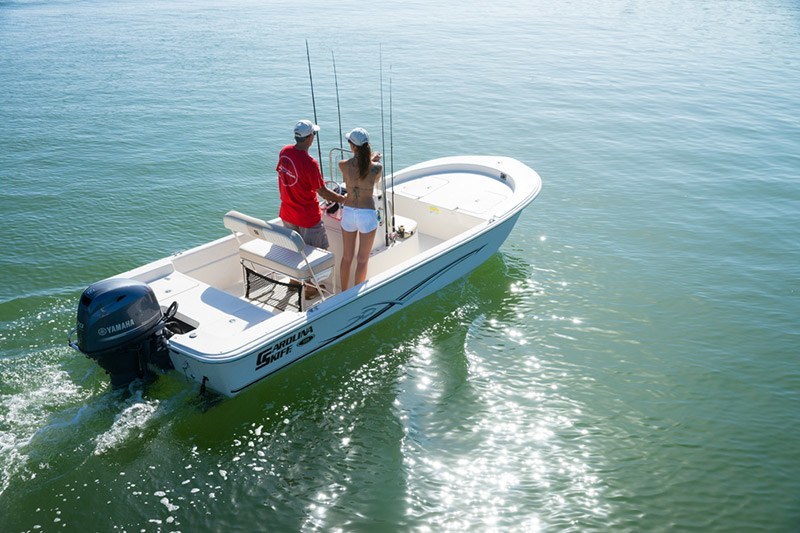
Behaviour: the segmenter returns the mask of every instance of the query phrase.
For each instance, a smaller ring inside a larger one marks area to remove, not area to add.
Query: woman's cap
[[[353,143],[356,146],[362,146],[365,144],[369,143],[369,136],[366,130],[362,128],[356,128],[351,131],[345,135],[348,141]]]
[[[308,120],[301,120],[297,122],[294,128],[294,136],[297,138],[304,138],[309,136],[314,132],[318,132],[320,129],[320,127]]]

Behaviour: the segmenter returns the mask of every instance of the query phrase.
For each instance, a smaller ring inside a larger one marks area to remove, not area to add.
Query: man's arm
[[[337,193],[324,186],[317,189],[317,194],[326,200],[339,203],[344,203],[345,199],[345,196]]]

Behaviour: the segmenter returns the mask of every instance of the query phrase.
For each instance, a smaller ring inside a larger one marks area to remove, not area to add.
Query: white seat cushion
[[[241,245],[239,250],[241,258],[299,280],[306,280],[311,278],[312,274],[308,269],[305,261],[300,253],[284,248],[261,239],[255,239]],[[333,269],[335,263],[334,254],[326,250],[310,246],[305,246],[304,250],[314,274],[318,277],[319,281],[331,273],[325,271]]]

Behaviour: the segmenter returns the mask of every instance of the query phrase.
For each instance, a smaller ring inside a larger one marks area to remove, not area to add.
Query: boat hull
[[[384,276],[379,280],[372,280],[359,287],[357,297],[349,298],[340,304],[331,299],[301,314],[291,328],[283,330],[265,339],[262,345],[248,353],[234,358],[213,358],[185,352],[177,345],[173,344],[170,353],[174,366],[187,377],[227,396],[233,396],[285,368],[318,353],[398,312],[414,302],[426,297],[463,278],[482,264],[497,251],[515,225],[518,214],[495,224],[461,243],[457,248],[445,249],[414,268],[398,274]]]

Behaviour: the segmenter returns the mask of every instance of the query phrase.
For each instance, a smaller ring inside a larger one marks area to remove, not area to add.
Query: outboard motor
[[[150,363],[163,370],[173,368],[168,352],[168,339],[171,334],[165,325],[174,315],[177,310],[177,302],[173,303],[167,311],[163,314],[153,291],[146,283],[124,278],[112,278],[92,284],[82,293],[77,312],[77,328],[71,332],[68,340],[69,345],[94,360],[109,374],[113,388],[125,387],[136,378],[150,378]],[[77,332],[77,343],[72,341],[72,335]]]

